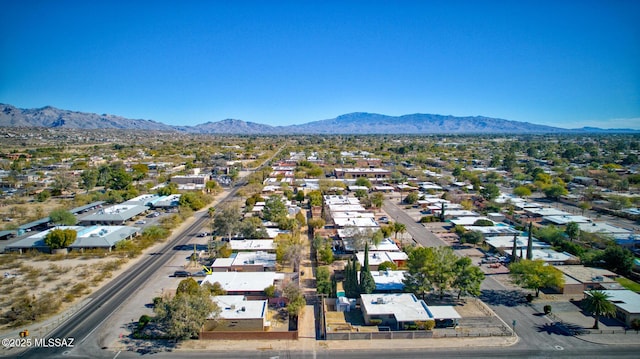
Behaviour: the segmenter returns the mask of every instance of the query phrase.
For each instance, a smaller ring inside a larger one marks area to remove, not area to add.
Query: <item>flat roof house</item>
[[[214,321],[212,317],[209,317],[204,326],[204,331],[264,331],[269,328],[267,300],[248,300],[244,295],[226,295],[222,296],[212,296],[211,299],[220,309],[219,318],[220,320]]]
[[[79,224],[86,225],[94,225],[98,224],[105,225],[124,225],[129,220],[143,213],[150,208],[147,206],[133,204],[133,205],[122,204],[104,208],[103,208],[94,214],[91,214],[80,219]]]
[[[462,317],[450,306],[438,306],[433,310],[422,300],[417,299],[413,293],[397,293],[393,294],[361,294],[361,308],[365,323],[370,326],[375,318],[382,321],[381,325],[390,327],[393,330],[402,330],[408,325],[413,325],[417,322],[430,320],[441,321],[451,321],[455,322]]]
[[[248,252],[243,252],[233,253],[230,258],[217,258],[211,266],[212,270],[216,272],[232,271],[243,272],[254,272],[275,271],[276,265],[276,254],[259,251],[254,251]]]
[[[613,287],[620,285],[615,280],[618,276],[617,274],[605,269],[592,267],[586,267],[582,265],[561,265],[554,267],[562,272],[565,278],[565,284],[561,291],[565,294],[580,294],[585,291],[597,289],[613,289]]]
[[[616,309],[616,317],[625,323],[626,326],[631,327],[631,322],[635,319],[640,319],[640,294],[637,293],[630,290],[602,290],[605,294],[609,295],[609,301],[615,305]],[[589,295],[589,291],[585,291],[585,295]]]
[[[284,279],[284,273],[268,272],[214,272],[204,278],[201,284],[208,283],[214,284],[216,282],[220,283],[221,287],[230,295],[243,295],[252,298],[264,298],[264,289]]]
[[[55,229],[71,229],[77,231],[77,238],[68,248],[73,250],[96,249],[103,249],[109,251],[114,247],[117,242],[136,236],[139,232],[139,228],[124,226],[93,226],[89,227],[75,226],[60,226],[43,231],[17,241],[5,247],[5,251],[16,251],[21,252],[25,250],[38,250],[44,252],[50,252],[51,250],[45,243],[45,238],[49,232]]]

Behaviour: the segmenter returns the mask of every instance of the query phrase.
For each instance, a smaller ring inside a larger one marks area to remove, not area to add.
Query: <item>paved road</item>
[[[421,223],[417,223],[414,219],[405,212],[403,208],[397,206],[393,199],[385,199],[383,207],[384,211],[388,214],[389,218],[401,223],[405,224],[407,233],[411,235],[416,242],[425,247],[437,247],[447,245],[447,244],[427,229]]]
[[[169,259],[174,255],[172,248],[177,245],[185,244],[191,238],[190,234],[201,227],[208,219],[208,215],[204,214],[193,222],[183,234],[177,236],[166,244],[161,251],[155,255],[151,255],[134,265],[113,281],[92,295],[92,300],[66,322],[50,333],[49,338],[75,338],[74,348],[34,348],[23,353],[20,357],[29,358],[44,358],[67,354],[92,357],[101,350],[95,336],[96,331],[104,321],[108,319],[121,305],[130,296]]]

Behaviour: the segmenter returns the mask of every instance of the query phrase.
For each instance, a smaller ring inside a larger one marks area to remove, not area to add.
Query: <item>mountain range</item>
[[[624,129],[603,129],[588,127],[577,129],[566,129],[555,127],[481,116],[463,117],[429,114],[412,114],[400,116],[390,116],[372,113],[359,112],[342,115],[335,118],[310,122],[298,125],[280,126],[273,126],[234,119],[229,119],[190,126],[174,126],[151,120],[130,119],[115,115],[88,113],[59,109],[50,106],[34,109],[21,109],[10,105],[0,104],[0,127],[31,127],[93,129],[113,129],[179,132],[183,133],[204,134],[272,135],[285,134],[469,134],[525,134],[556,133],[640,133],[638,130]]]

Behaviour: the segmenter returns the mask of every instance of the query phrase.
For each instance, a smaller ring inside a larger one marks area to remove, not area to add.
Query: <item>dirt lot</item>
[[[34,315],[37,321],[42,320],[63,310],[91,293],[103,285],[111,278],[118,275],[126,266],[128,259],[115,256],[102,257],[91,255],[80,256],[63,260],[61,256],[43,254],[33,255],[27,255],[5,254],[0,257],[0,270],[3,274],[0,284],[0,306],[8,309],[2,311],[3,316],[0,322],[0,332],[10,331],[17,325],[26,325]],[[6,320],[7,316],[11,317],[11,309],[15,309],[16,320]],[[26,307],[33,308],[33,313],[28,312]]]

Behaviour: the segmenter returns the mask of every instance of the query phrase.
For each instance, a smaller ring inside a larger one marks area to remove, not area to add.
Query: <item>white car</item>
[[[144,220],[139,220],[134,223],[136,224],[146,224],[146,221]]]

